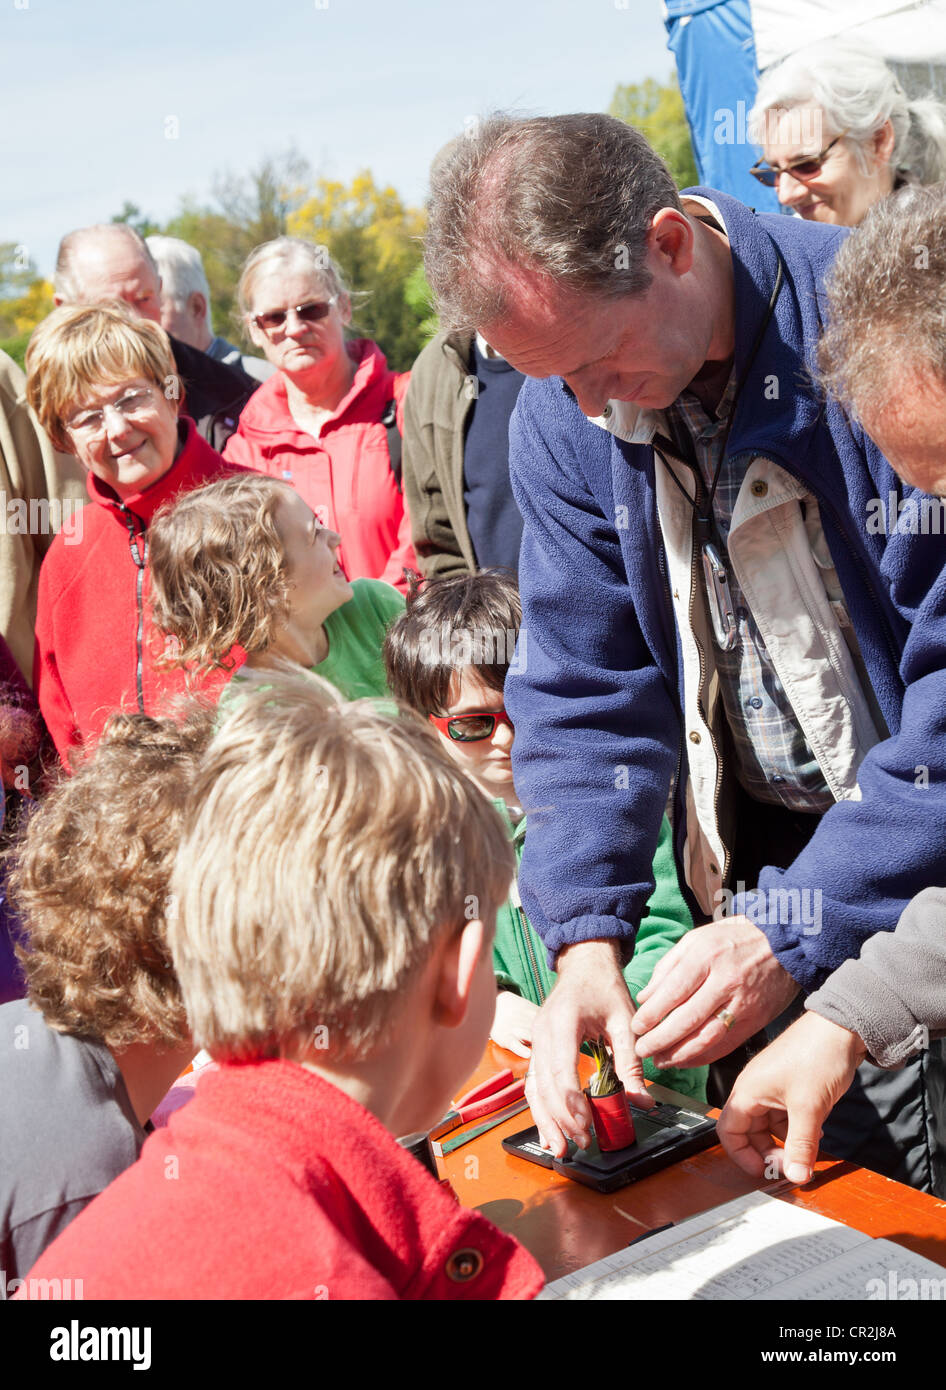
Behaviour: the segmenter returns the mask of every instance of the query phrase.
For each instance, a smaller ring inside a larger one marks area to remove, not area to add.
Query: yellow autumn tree
[[[23,246],[12,243],[0,243],[0,348],[11,356],[22,366],[26,347],[33,328],[50,313],[53,307],[53,286],[38,274],[35,265]]]
[[[362,335],[378,342],[394,369],[408,369],[425,341],[425,321],[430,311],[413,291],[422,259],[422,238],[426,221],[422,210],[406,206],[392,185],[378,186],[369,170],[362,171],[348,184],[323,178],[317,179],[311,196],[287,216],[288,233],[326,245],[353,290],[353,327]]]
[[[32,282],[20,298],[4,305],[4,313],[12,317],[16,333],[29,332],[51,312],[54,307],[52,282],[39,278]]]

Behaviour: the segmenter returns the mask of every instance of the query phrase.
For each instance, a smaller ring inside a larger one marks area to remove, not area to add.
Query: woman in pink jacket
[[[298,238],[281,237],[255,248],[243,268],[238,295],[249,335],[277,370],[252,396],[225,451],[225,458],[292,483],[314,512],[320,524],[344,536],[338,557],[348,578],[380,578],[406,591],[405,568],[416,569],[409,520],[400,485],[400,439],[402,404],[409,374],[390,371],[378,345],[367,339],[345,340],[345,326],[351,321],[351,302],[339,272],[324,247]]]

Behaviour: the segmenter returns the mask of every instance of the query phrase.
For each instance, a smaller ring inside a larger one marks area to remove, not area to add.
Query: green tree
[[[414,278],[419,268],[422,274],[422,238],[425,222],[424,211],[406,206],[392,186],[377,186],[370,171],[364,170],[355,177],[350,186],[323,178],[318,180],[311,196],[288,217],[289,232],[325,245],[340,267],[353,291],[353,325],[360,334],[377,341],[395,370],[409,369],[428,335],[431,306],[424,285]]]
[[[287,233],[289,215],[305,198],[311,178],[308,163],[292,149],[281,156],[266,157],[257,167],[242,175],[229,172],[217,177],[212,188],[212,203],[202,205],[192,198],[183,199],[180,211],[162,229],[165,234],[183,239],[200,250],[211,291],[212,315],[215,331],[230,338],[241,331],[236,292],[243,263],[257,245]]]
[[[214,196],[224,216],[244,233],[254,246],[287,233],[288,218],[305,199],[312,176],[308,161],[295,149],[291,148],[280,156],[268,157],[246,175],[225,174],[214,182]]]
[[[353,326],[357,332],[378,342],[395,370],[409,369],[423,344],[438,328],[423,270],[421,242],[425,220],[423,211],[405,205],[393,187],[377,185],[369,171],[360,172],[349,185],[322,178],[314,181],[308,163],[292,148],[281,155],[268,157],[244,174],[229,172],[215,178],[209,200],[184,197],[177,213],[159,228],[129,201],[112,220],[126,222],[146,235],[159,231],[190,243],[201,253],[210,288],[214,331],[236,339],[241,329],[236,294],[241,268],[252,249],[285,233],[326,244],[353,290]]]
[[[24,332],[10,337],[0,338],[0,350],[14,360],[21,369],[25,370],[25,356],[31,333]]]
[[[32,329],[53,309],[53,289],[50,283],[38,275],[35,265],[23,246],[13,243],[0,243],[0,347],[21,364]]]
[[[404,283],[404,298],[408,308],[416,314],[423,315],[418,330],[422,339],[422,346],[439,332],[439,321],[432,292],[426,278],[422,260],[415,267]]]
[[[675,75],[671,74],[667,83],[661,84],[651,77],[638,84],[618,84],[608,110],[609,114],[637,128],[666,162],[678,188],[696,185],[699,181],[691,139],[682,98]]]
[[[140,207],[126,199],[120,212],[112,216],[110,220],[113,223],[122,223],[131,227],[144,238],[160,231],[159,225],[146,215],[142,213]]]

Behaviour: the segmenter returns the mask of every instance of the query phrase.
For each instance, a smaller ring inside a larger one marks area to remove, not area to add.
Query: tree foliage
[[[180,238],[200,250],[209,283],[215,332],[237,339],[241,330],[236,294],[241,268],[254,247],[284,234],[299,236],[327,245],[353,292],[353,327],[359,334],[377,340],[394,368],[405,371],[436,327],[422,265],[423,211],[406,206],[392,186],[377,186],[369,170],[358,174],[350,184],[314,177],[306,161],[294,150],[266,159],[246,174],[227,173],[217,177],[207,203],[185,197],[177,214],[159,228],[129,202],[115,219]]]
[[[53,309],[53,286],[38,275],[35,264],[25,252],[25,248],[14,243],[0,243],[0,347],[21,364],[31,330]]]
[[[236,292],[242,266],[254,247],[284,234],[300,236],[326,245],[353,292],[353,329],[378,342],[393,368],[406,371],[437,326],[422,266],[423,211],[405,205],[392,185],[378,186],[369,170],[359,173],[349,185],[324,178],[314,180],[308,164],[295,150],[267,158],[245,174],[226,173],[216,178],[208,201],[185,196],[177,213],[162,227],[128,199],[111,221],[127,223],[145,236],[158,232],[184,240],[200,251],[210,287],[214,331],[238,341],[241,331]],[[52,287],[37,277],[34,265],[23,261],[20,247],[0,244],[0,339],[30,330],[52,307]],[[19,358],[23,346],[18,342],[11,346]]]
[[[120,212],[112,216],[110,220],[113,223],[122,223],[131,227],[143,237],[147,237],[160,231],[159,225],[142,213],[138,205],[133,203],[126,199]]]
[[[673,73],[667,83],[661,84],[651,77],[638,84],[618,84],[608,113],[637,128],[666,162],[678,188],[696,185],[699,179],[683,102],[676,78]]]
[[[415,267],[405,282],[404,295],[407,305],[417,314],[422,316],[419,326],[419,332],[422,340],[421,347],[439,332],[439,321],[432,292],[425,275],[422,259]]]
[[[405,205],[393,187],[376,185],[370,170],[359,173],[349,186],[321,177],[309,198],[288,217],[290,233],[326,245],[353,291],[353,325],[362,335],[378,341],[393,368],[408,370],[424,342],[431,312],[426,283],[415,278],[422,268],[423,211]]]
[[[192,198],[185,198],[177,215],[161,229],[165,235],[177,237],[196,247],[201,253],[210,288],[214,329],[218,334],[239,340],[240,324],[236,293],[242,265],[252,250],[261,243],[287,233],[289,215],[305,196],[311,176],[307,163],[296,151],[291,150],[280,156],[269,157],[244,175],[225,173],[214,180],[211,203],[202,205]]]

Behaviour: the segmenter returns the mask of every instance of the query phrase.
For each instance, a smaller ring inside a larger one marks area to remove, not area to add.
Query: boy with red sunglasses
[[[389,691],[431,721],[448,753],[495,806],[505,823],[520,864],[525,842],[526,816],[514,788],[511,755],[515,731],[503,705],[505,679],[526,668],[528,632],[521,630],[521,608],[516,580],[504,571],[488,570],[429,579],[422,587],[412,583],[406,611],[390,626],[383,648]],[[556,981],[541,941],[524,914],[514,880],[508,901],[498,912],[493,958],[499,991],[491,1036],[496,1043],[522,1056],[529,1056],[534,1017]],[[670,823],[664,816],[653,864],[655,888],[638,932],[633,956],[623,974],[635,1003],[660,958],[692,927],[692,919],[680,890],[673,857]],[[647,1059],[644,1075],[684,1094],[705,1100],[706,1067],[659,1070]]]

